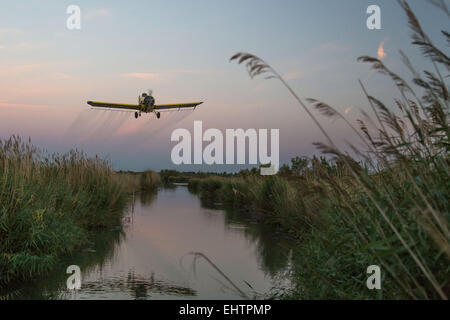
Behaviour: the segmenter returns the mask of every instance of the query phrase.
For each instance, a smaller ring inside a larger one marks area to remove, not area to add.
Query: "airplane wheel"
[[[158,119],[159,119],[161,115],[160,116],[160,112],[156,112],[158,113],[156,114]]]
[[[138,112],[135,112],[135,118],[137,119],[139,115]]]

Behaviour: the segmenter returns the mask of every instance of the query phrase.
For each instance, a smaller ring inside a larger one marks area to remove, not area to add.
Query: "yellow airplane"
[[[155,113],[158,119],[161,117],[159,110],[168,110],[175,111],[175,109],[190,108],[194,108],[203,103],[204,102],[181,103],[177,104],[173,104],[155,105],[155,100],[153,96],[151,91],[148,93],[144,93],[138,97],[138,105],[130,104],[112,103],[106,102],[90,101],[86,103],[94,107],[111,108],[116,109],[135,110],[135,118],[140,117],[142,112],[146,113],[153,112]]]

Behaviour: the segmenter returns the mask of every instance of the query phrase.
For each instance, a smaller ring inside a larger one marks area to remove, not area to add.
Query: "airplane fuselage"
[[[142,112],[146,113],[150,112],[154,112],[157,116],[157,118],[160,118],[160,113],[155,111],[154,110],[155,100],[153,96],[145,94],[141,94],[143,95],[138,97],[138,102],[140,110],[138,110],[140,111],[135,113],[135,118],[138,118],[141,114]]]
[[[144,113],[153,112],[153,107],[155,104],[155,100],[153,96],[149,95],[144,95],[144,94],[141,96],[139,96],[138,101],[140,109],[140,112],[146,112]]]

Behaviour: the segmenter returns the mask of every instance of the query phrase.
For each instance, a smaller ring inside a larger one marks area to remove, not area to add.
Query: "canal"
[[[292,242],[281,234],[276,232],[273,227],[263,225],[248,214],[203,206],[197,196],[191,194],[186,186],[177,186],[173,188],[160,189],[157,193],[138,195],[124,214],[122,226],[99,232],[90,244],[79,253],[67,259],[50,275],[21,286],[3,294],[3,298],[16,299],[50,298],[59,299],[238,299],[269,298],[280,293],[280,289],[289,287],[289,273],[292,256]],[[65,269],[70,265],[78,265],[81,270],[81,289],[76,291],[68,291],[66,283],[68,276]]]

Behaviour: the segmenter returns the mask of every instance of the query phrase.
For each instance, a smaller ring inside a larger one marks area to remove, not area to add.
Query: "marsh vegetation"
[[[450,263],[449,202],[448,192],[450,188],[448,151],[450,147],[448,73],[450,69],[450,58],[429,39],[417,18],[405,1],[398,1],[408,18],[414,45],[418,46],[433,70],[418,72],[405,54],[401,53],[404,62],[412,74],[412,81],[408,82],[388,68],[381,60],[366,56],[360,57],[359,61],[366,63],[386,77],[399,90],[399,98],[394,98],[390,107],[385,98],[376,98],[359,82],[373,115],[362,111],[362,117],[355,125],[329,104],[313,99],[303,100],[271,66],[257,56],[247,53],[237,53],[230,60],[245,64],[252,78],[262,74],[280,81],[296,99],[300,107],[320,129],[326,141],[315,145],[327,157],[309,159],[302,157],[293,159],[291,165],[282,166],[278,176],[262,177],[250,173],[231,178],[212,177],[190,181],[190,189],[207,202],[219,202],[232,207],[255,211],[264,222],[278,226],[298,239],[297,255],[301,258],[292,273],[295,285],[285,298],[376,298],[447,299],[450,293],[449,267]],[[341,150],[322,124],[316,112],[345,122],[360,140],[360,146],[350,145],[347,150]],[[366,288],[366,267],[379,264],[383,272],[383,290],[374,292]],[[450,33],[441,31],[448,48],[450,41]],[[449,13],[445,5],[441,6],[448,18]]]
[[[298,157],[281,168],[277,176],[261,177],[256,169],[234,175],[184,174],[173,171],[134,173],[113,171],[108,163],[98,158],[89,159],[81,152],[73,151],[65,155],[48,155],[15,137],[0,143],[0,287],[48,273],[66,256],[72,255],[89,242],[98,230],[121,225],[122,212],[126,206],[129,192],[154,189],[160,183],[189,182],[189,190],[198,195],[205,207],[214,207],[219,204],[232,209],[232,216],[253,216],[245,232],[251,235],[251,225],[264,228],[267,243],[272,244],[283,237],[271,237],[277,230],[295,241],[295,248],[291,251],[296,259],[291,266],[287,258],[270,260],[269,269],[277,270],[277,262],[282,261],[282,269],[290,270],[291,287],[280,296],[287,299],[354,299],[358,298],[417,299],[448,299],[450,291],[449,173],[449,79],[450,59],[443,49],[437,47],[426,34],[417,18],[405,1],[398,1],[408,18],[413,37],[413,44],[419,47],[432,69],[420,73],[405,54],[401,55],[412,76],[412,81],[407,81],[391,70],[380,59],[365,56],[358,59],[382,74],[398,89],[399,96],[389,104],[386,97],[375,98],[361,82],[361,88],[372,114],[363,111],[361,119],[354,124],[329,104],[313,99],[303,100],[271,66],[254,54],[238,53],[230,59],[245,64],[252,78],[263,74],[280,81],[296,99],[302,112],[306,113],[322,132],[325,142],[315,144],[324,155],[312,158]],[[360,144],[341,151],[318,115],[344,121],[360,140]],[[366,288],[367,266],[376,264],[382,268],[382,291],[371,291]],[[184,203],[177,203],[177,209],[155,216],[165,222],[169,214],[174,215],[178,224],[169,226],[183,234],[186,222],[176,215],[186,208]],[[450,33],[441,31],[447,49],[450,44]],[[208,241],[194,237],[197,246],[206,245]],[[142,196],[143,205],[150,204],[154,198]],[[155,217],[145,217],[149,231]],[[231,258],[222,260],[223,264],[237,265]],[[446,16],[450,16],[445,4],[441,8]],[[265,247],[259,247],[264,261]],[[167,199],[176,203],[168,192]],[[213,253],[221,248],[219,242]],[[210,224],[201,230],[206,233]],[[261,242],[259,233],[254,238]],[[254,219],[262,223],[254,224]]]
[[[97,230],[121,225],[122,212],[127,203],[129,193],[153,188],[158,182],[158,174],[149,171],[141,174],[115,173],[107,162],[97,158],[89,159],[82,152],[72,151],[64,155],[47,155],[33,146],[30,141],[24,141],[14,136],[7,140],[0,140],[0,286],[5,286],[9,283],[31,279],[49,272],[58,262],[61,257],[72,254],[88,243]]]
[[[159,188],[158,192],[143,192],[136,195],[135,200],[130,202],[124,212],[122,223],[123,228],[104,228],[96,231],[82,249],[61,258],[50,273],[37,277],[33,280],[10,285],[0,292],[0,299],[206,299],[238,299],[275,297],[289,282],[287,275],[292,259],[291,240],[269,226],[258,223],[249,215],[232,210],[226,211],[203,207],[197,196],[190,194],[184,185],[170,188]],[[81,289],[75,292],[66,289],[66,267],[74,264],[80,266],[82,278]]]

